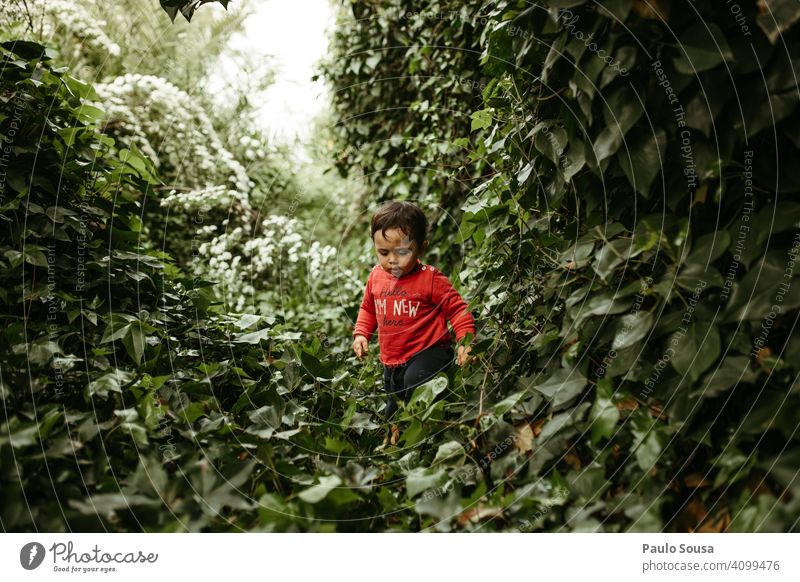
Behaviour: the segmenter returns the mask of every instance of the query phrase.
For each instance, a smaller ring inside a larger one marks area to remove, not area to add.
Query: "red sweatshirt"
[[[473,317],[467,308],[467,304],[453,287],[445,275],[430,265],[423,264],[418,260],[414,270],[398,279],[377,265],[370,272],[353,334],[366,336],[368,342],[377,326],[381,362],[387,366],[397,366],[404,363],[413,355],[435,344],[452,342],[446,321],[450,321],[456,333],[456,341],[460,340],[469,332],[475,334]]]

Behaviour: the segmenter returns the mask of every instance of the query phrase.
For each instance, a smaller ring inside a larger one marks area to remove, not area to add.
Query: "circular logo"
[[[40,566],[45,557],[45,549],[43,545],[37,542],[30,542],[23,546],[20,552],[20,562],[23,568],[27,570],[33,570]]]

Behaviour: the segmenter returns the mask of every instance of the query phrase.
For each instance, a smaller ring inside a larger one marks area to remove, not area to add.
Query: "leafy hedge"
[[[3,199],[2,270],[3,332],[0,336],[0,392],[4,413],[0,429],[0,522],[5,531],[166,531],[415,529],[422,526],[421,518],[439,506],[453,509],[453,493],[445,505],[415,504],[432,487],[445,487],[449,469],[464,469],[462,480],[477,481],[466,463],[469,455],[458,445],[465,428],[454,421],[464,407],[464,393],[447,406],[433,397],[456,383],[456,373],[430,383],[403,415],[406,430],[402,442],[415,450],[376,452],[384,433],[376,420],[383,402],[378,363],[369,361],[360,377],[353,377],[344,321],[338,338],[294,330],[276,314],[225,314],[206,281],[186,277],[170,258],[149,250],[142,237],[140,195],[158,178],[146,160],[101,132],[103,112],[91,105],[98,99],[91,86],[52,66],[45,47],[27,40],[0,43],[0,72]]]
[[[230,496],[252,473],[255,463],[238,458],[236,451],[202,447],[204,435],[225,424],[225,410],[273,376],[266,359],[281,357],[280,322],[273,318],[233,318],[220,313],[208,282],[185,277],[177,266],[157,252],[142,250],[140,206],[132,192],[145,190],[154,178],[151,166],[134,152],[117,146],[97,128],[103,112],[87,104],[97,98],[92,87],[51,66],[44,47],[31,41],[3,42],[0,129],[3,139],[1,273],[2,330],[0,337],[0,395],[5,413],[0,430],[0,520],[5,530],[117,530],[231,527],[222,511],[251,508],[247,500]],[[273,351],[265,354],[246,333],[253,325],[274,330]],[[218,495],[200,505],[193,500],[198,491]],[[227,483],[224,475],[238,476]]]
[[[705,2],[612,2],[601,5],[573,0],[545,3],[353,2],[344,6],[326,75],[335,86],[342,168],[360,172],[379,200],[400,193],[439,211],[432,254],[444,268],[465,259],[456,280],[479,314],[478,369],[453,369],[417,390],[415,400],[400,412],[400,446],[380,449],[380,368],[374,358],[355,370],[346,338],[299,332],[272,315],[224,315],[202,282],[188,279],[165,258],[138,247],[137,203],[125,192],[148,187],[154,170],[132,152],[116,152],[81,101],[91,90],[39,58],[44,48],[24,43],[3,45],[1,131],[10,149],[3,207],[5,332],[2,336],[2,396],[8,419],[0,428],[0,520],[11,530],[301,530],[796,531],[798,510],[797,365],[788,355],[798,352],[797,183],[794,173],[798,112],[792,64],[797,58],[797,14],[788,3],[771,21],[770,4],[741,7],[751,34],[743,37],[742,20]],[[75,280],[86,230],[94,233],[84,252],[94,278],[80,294]],[[378,59],[389,32],[408,48]],[[52,291],[46,288],[51,242],[56,244]],[[81,201],[88,199],[93,222],[81,227]],[[431,77],[465,98],[437,91]],[[371,97],[349,90],[351,83],[363,83]],[[48,327],[49,306],[55,305],[56,328]]]
[[[798,366],[789,356],[800,348],[796,329],[800,292],[797,274],[800,175],[792,161],[798,156],[797,22],[800,10],[792,3],[746,4],[736,13],[707,2],[570,2],[356,2],[344,7],[325,74],[334,85],[342,148],[359,152],[345,159],[381,194],[436,202],[454,221],[440,221],[435,235],[444,259],[465,258],[460,281],[481,309],[490,402],[516,395],[507,413],[489,423],[509,435],[535,434],[533,450],[507,461],[507,478],[499,487],[508,491],[548,481],[571,490],[566,514],[548,516],[551,526],[576,530],[795,530],[800,487],[794,473],[800,451],[797,438]],[[461,184],[421,188],[418,178],[452,171],[431,152],[431,135],[462,151],[460,171],[483,175],[464,198]],[[453,106],[453,96],[468,86],[483,100],[477,107],[469,96]],[[409,139],[424,125],[425,145]],[[481,69],[472,70],[469,55],[480,54]],[[444,251],[452,242],[462,245],[458,254]],[[515,515],[535,510],[532,501]],[[471,132],[452,132],[470,122]]]

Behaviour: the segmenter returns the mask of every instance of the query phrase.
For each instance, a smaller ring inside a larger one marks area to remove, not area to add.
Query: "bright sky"
[[[276,82],[256,101],[264,104],[259,109],[264,131],[271,141],[292,142],[296,136],[304,143],[309,135],[311,119],[328,103],[327,90],[322,83],[311,81],[315,63],[327,52],[328,44],[326,29],[334,26],[334,10],[328,0],[250,0],[256,7],[254,14],[245,21],[244,30],[230,39],[231,47],[253,53],[272,55],[276,73]],[[236,66],[228,60],[222,64],[224,72],[220,75],[216,75],[212,87],[219,89],[236,76]]]

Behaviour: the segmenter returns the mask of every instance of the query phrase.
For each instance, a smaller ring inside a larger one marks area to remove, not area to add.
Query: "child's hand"
[[[362,335],[356,335],[353,342],[352,346],[356,356],[361,361],[365,355],[368,354],[368,341],[366,337]]]
[[[477,360],[476,356],[468,356],[471,350],[471,346],[466,346],[462,345],[458,346],[457,355],[457,363],[460,367],[468,363],[473,363]]]

